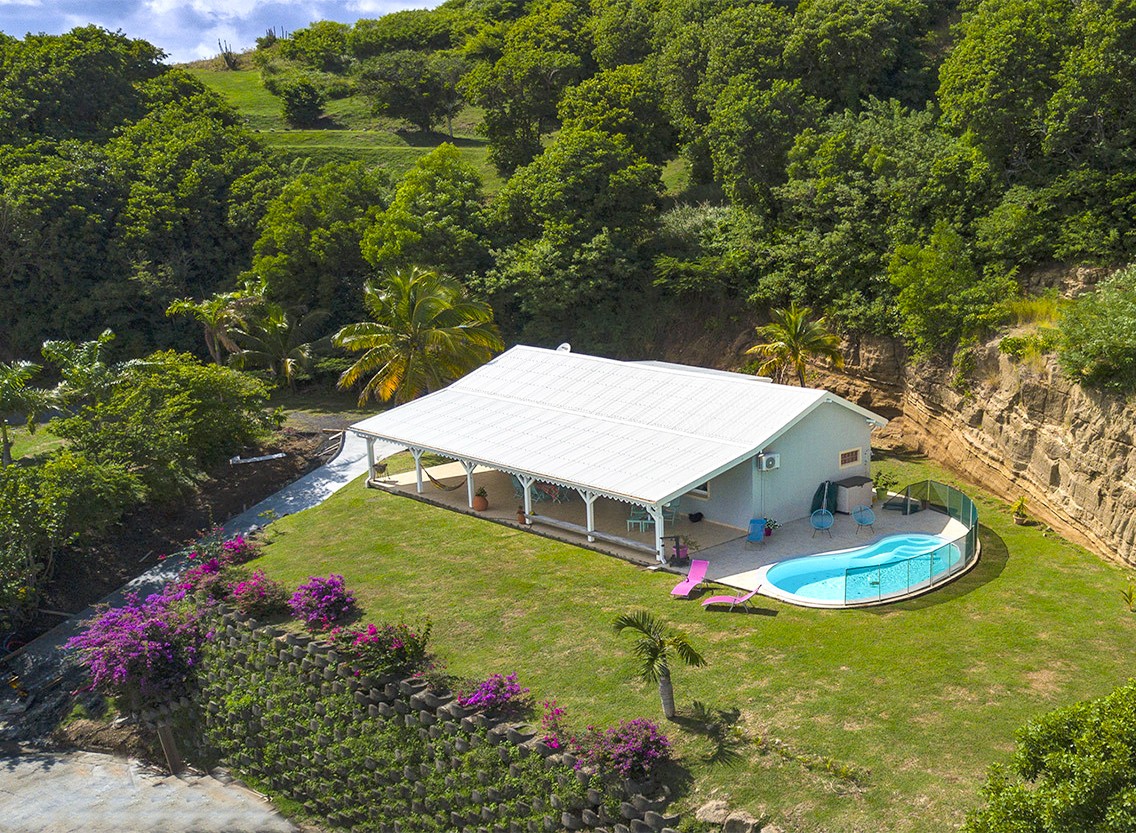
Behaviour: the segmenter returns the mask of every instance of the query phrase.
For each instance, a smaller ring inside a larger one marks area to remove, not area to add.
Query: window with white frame
[[[709,499],[709,481],[700,485],[690,490],[688,494],[693,497],[705,499]]]
[[[858,448],[842,450],[839,454],[839,467],[843,469],[860,464],[862,457],[862,449]]]

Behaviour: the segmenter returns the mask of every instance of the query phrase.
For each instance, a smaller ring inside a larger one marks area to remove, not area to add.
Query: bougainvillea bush
[[[518,705],[520,699],[529,689],[521,687],[517,680],[516,674],[503,675],[493,674],[486,679],[474,685],[471,691],[459,693],[458,702],[463,707],[490,713],[500,713]]]
[[[250,574],[230,580],[227,586],[228,596],[232,604],[244,615],[259,618],[278,614],[288,611],[288,593],[283,585],[269,578],[262,569],[257,569]]]
[[[427,649],[432,624],[428,622],[416,629],[404,624],[369,625],[357,628],[336,628],[331,633],[331,640],[337,651],[354,666],[356,675],[364,674],[377,675],[392,674],[409,675],[429,668],[432,663]]]
[[[577,768],[600,773],[612,772],[624,778],[643,780],[650,779],[657,767],[671,758],[671,743],[656,724],[644,717],[628,721],[621,721],[617,727],[605,729],[589,726],[586,732],[572,740],[573,753],[578,757]]]
[[[543,712],[541,724],[543,733],[542,741],[552,749],[558,750],[567,746],[571,741],[571,736],[565,725],[566,715],[566,710],[558,705],[555,699],[543,701]]]
[[[197,561],[180,575],[176,583],[177,588],[184,591],[188,594],[201,593],[210,598],[221,600],[228,594],[227,580],[223,573],[225,567],[219,558],[211,557],[201,561]]]
[[[89,674],[90,686],[121,698],[131,708],[179,696],[187,691],[202,643],[209,636],[201,631],[198,608],[186,600],[186,591],[171,584],[162,594],[154,594],[143,599],[129,593],[123,606],[103,610],[90,621],[85,631],[69,640],[66,647],[77,651]]]
[[[337,620],[349,613],[354,605],[354,597],[347,589],[342,575],[332,574],[326,577],[312,576],[294,592],[288,603],[294,617],[303,621],[307,629],[315,631],[325,631],[331,628]]]

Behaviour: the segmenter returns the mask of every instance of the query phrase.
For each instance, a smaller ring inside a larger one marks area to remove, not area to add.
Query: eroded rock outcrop
[[[997,341],[975,351],[975,368],[958,384],[953,368],[924,365],[906,368],[901,349],[891,340],[863,340],[850,346],[844,374],[827,374],[822,383],[831,389],[894,420],[878,438],[880,446],[902,446],[918,450],[1009,501],[1027,494],[1030,513],[1100,554],[1136,565],[1136,449],[1132,440],[1136,426],[1136,408],[1120,397],[1083,388],[1062,375],[1053,362],[1014,362],[997,351]]]

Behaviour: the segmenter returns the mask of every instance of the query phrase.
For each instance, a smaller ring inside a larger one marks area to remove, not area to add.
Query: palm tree
[[[26,361],[16,361],[10,363],[0,362],[0,467],[6,467],[12,463],[11,449],[14,442],[9,433],[10,420],[23,416],[30,431],[34,432],[36,426],[35,417],[49,405],[50,392],[29,386],[30,381],[40,369],[39,365]]]
[[[243,292],[229,292],[216,294],[199,302],[188,298],[173,301],[166,310],[167,316],[188,315],[200,322],[203,326],[205,343],[210,356],[216,364],[224,364],[223,349],[233,354],[240,349],[233,337],[234,330],[246,326],[245,309],[261,299]]]
[[[413,267],[391,271],[379,281],[368,281],[364,289],[364,306],[375,320],[344,326],[332,339],[337,346],[363,354],[340,378],[339,387],[345,389],[367,378],[358,400],[361,406],[373,396],[383,401],[405,402],[461,376],[485,362],[504,346],[489,304],[468,298],[460,282],[434,271]]]
[[[619,615],[612,624],[617,635],[627,628],[641,635],[631,651],[641,663],[639,673],[644,682],[658,682],[664,716],[671,720],[675,714],[674,695],[671,680],[670,663],[673,656],[690,667],[702,667],[708,663],[691,644],[682,632],[669,628],[645,610]]]
[[[763,341],[746,351],[746,355],[755,355],[764,359],[758,370],[759,374],[781,377],[788,369],[795,372],[800,385],[804,387],[807,364],[810,358],[825,358],[836,368],[844,367],[843,357],[839,351],[840,337],[828,331],[826,318],[812,320],[812,308],[799,306],[793,301],[787,309],[771,309],[771,323],[756,328],[756,333]]]
[[[315,310],[298,319],[276,304],[268,304],[263,317],[245,323],[233,331],[238,348],[231,358],[232,364],[241,369],[251,366],[267,369],[275,381],[287,384],[290,390],[294,390],[296,374],[310,365],[316,347],[312,334],[329,315],[325,310]]]

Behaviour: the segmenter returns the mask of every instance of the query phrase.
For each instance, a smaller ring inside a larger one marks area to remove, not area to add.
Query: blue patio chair
[[[812,535],[815,536],[817,531],[825,531],[831,538],[831,528],[834,523],[834,516],[829,510],[821,508],[814,511],[810,517],[810,522],[813,529]]]
[[[662,510],[664,521],[671,522],[676,522],[680,506],[680,499],[676,498],[662,507]]]
[[[746,549],[752,543],[764,544],[765,535],[766,518],[756,518],[749,521],[748,533],[744,545]]]
[[[870,506],[861,504],[853,508],[851,514],[857,525],[857,535],[862,527],[867,527],[874,532],[874,525],[875,517],[874,512]]]

